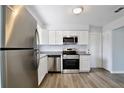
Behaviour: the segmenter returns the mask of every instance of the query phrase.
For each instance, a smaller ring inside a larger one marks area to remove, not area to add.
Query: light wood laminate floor
[[[42,88],[124,88],[124,74],[111,74],[107,71],[103,69],[92,69],[91,72],[87,73],[73,74],[65,74],[55,73],[51,73],[47,74],[43,81],[39,87]]]

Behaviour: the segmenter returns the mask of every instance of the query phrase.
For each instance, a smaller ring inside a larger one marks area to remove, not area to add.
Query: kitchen
[[[94,5],[96,6],[88,5],[49,5],[13,6],[9,5],[3,7],[3,11],[5,9],[6,18],[6,23],[5,28],[3,27],[5,31],[6,36],[1,38],[5,38],[6,43],[4,47],[1,47],[2,52],[5,56],[6,63],[8,62],[4,69],[8,73],[3,73],[3,78],[4,76],[5,81],[3,81],[4,87],[48,87],[66,87],[64,88],[71,87],[124,87],[124,81],[122,80],[123,76],[123,67],[120,69],[120,64],[123,65],[122,61],[116,59],[121,58],[119,59],[124,60],[122,56],[124,52],[122,51],[120,56],[116,58],[116,55],[121,52],[117,52],[118,47],[114,45],[118,44],[122,46],[117,40],[123,40],[119,39],[113,37],[124,37],[119,35],[123,29],[123,5],[108,5],[100,6]],[[32,69],[30,61],[33,59],[34,60],[33,65],[35,69]],[[27,58],[27,52],[30,53],[30,57]],[[117,75],[116,77],[116,73],[120,73],[121,78]],[[113,59],[118,61],[118,66],[115,61],[112,61]],[[34,51],[32,58],[31,55],[31,51]],[[119,33],[114,33],[116,29]],[[102,15],[105,14],[101,11],[105,11],[106,15]],[[23,76],[23,80],[19,77]],[[115,79],[119,78],[119,80],[112,80]],[[22,64],[18,63],[22,61]],[[112,39],[115,41],[113,43]],[[19,55],[23,57],[19,57]],[[30,67],[28,66],[30,63]],[[19,70],[15,70],[18,68]],[[26,20],[26,22],[23,21]],[[16,29],[19,28],[19,30]],[[113,44],[113,46],[110,45]]]

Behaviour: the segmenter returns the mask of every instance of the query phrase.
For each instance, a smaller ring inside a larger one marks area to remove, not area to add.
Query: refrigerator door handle
[[[40,50],[36,48],[36,50],[34,47],[34,65],[37,70],[39,66],[40,54]]]

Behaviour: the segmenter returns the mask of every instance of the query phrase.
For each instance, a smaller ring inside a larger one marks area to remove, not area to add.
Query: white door
[[[102,67],[102,53],[101,42],[102,44],[101,36],[101,32],[99,31],[90,31],[89,34],[89,46],[91,55],[90,59],[91,63],[91,67],[95,68],[99,67],[97,68]]]
[[[103,40],[103,68],[109,70],[110,72],[112,68],[112,64],[111,61],[112,63],[111,59],[112,57],[111,52],[112,48],[111,50],[112,46],[111,48],[112,40],[112,32],[110,31],[103,31],[102,35],[104,36],[102,36]]]

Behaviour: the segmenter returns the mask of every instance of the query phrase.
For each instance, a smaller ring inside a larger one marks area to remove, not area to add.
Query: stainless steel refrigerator
[[[1,48],[0,49],[2,56],[1,62],[2,66],[2,83],[3,87],[12,88],[28,88],[37,87],[38,83],[37,76],[37,60],[34,59],[34,53],[37,52],[35,48],[34,50],[35,43],[36,44],[34,41],[35,33],[37,25],[36,21],[35,20],[30,13],[26,10],[24,6],[2,6],[3,8],[3,30],[1,34],[2,38],[1,42],[2,42]]]

